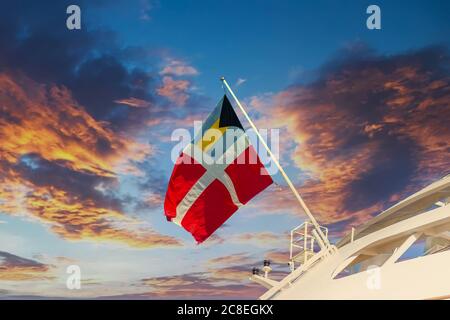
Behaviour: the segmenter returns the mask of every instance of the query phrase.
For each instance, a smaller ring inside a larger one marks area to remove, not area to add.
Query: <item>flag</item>
[[[226,95],[224,96],[203,124],[200,131],[181,153],[176,162],[167,189],[164,206],[165,213],[167,220],[174,222],[190,232],[198,243],[203,242],[233,214],[240,206],[244,205],[273,182],[271,178],[252,145]]]

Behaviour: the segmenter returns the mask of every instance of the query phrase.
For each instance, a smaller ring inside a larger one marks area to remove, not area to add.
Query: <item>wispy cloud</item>
[[[169,76],[164,76],[162,80],[163,82],[162,86],[157,89],[157,93],[161,96],[165,97],[170,101],[174,103],[179,106],[185,105],[189,97],[187,91],[191,83],[187,80],[176,80]]]
[[[166,64],[160,72],[161,75],[182,76],[195,76],[199,74],[198,70],[192,66],[181,60],[173,59],[166,59]]]
[[[247,83],[247,79],[239,78],[238,79],[236,82],[236,85],[237,87],[245,83],[246,81]]]
[[[256,232],[236,234],[236,235],[230,238],[230,242],[246,244],[252,244],[256,246],[273,246],[277,244],[283,243],[287,243],[287,235],[272,233],[274,232],[268,232],[262,231],[264,232]]]
[[[246,253],[238,253],[223,257],[215,258],[208,261],[209,266],[205,272],[189,273],[178,275],[143,279],[141,283],[148,287],[152,290],[142,296],[166,298],[175,298],[185,296],[189,296],[192,298],[204,298],[227,297],[225,298],[253,299],[261,295],[266,289],[248,280],[251,274],[252,267],[260,265],[263,261],[251,259]],[[271,279],[279,279],[285,276],[286,272],[281,272],[276,264],[271,274]],[[273,257],[274,252],[270,252]],[[273,262],[277,264],[278,260]]]
[[[246,263],[250,261],[250,257],[245,253],[238,253],[240,254],[235,254],[217,257],[217,258],[210,259],[207,263],[207,264],[216,265],[224,265],[241,264]]]
[[[117,100],[114,101],[115,103],[122,104],[132,107],[148,107],[150,104],[150,102],[145,100],[132,97],[129,98]]]
[[[53,278],[52,271],[51,273],[52,266],[41,263],[34,260],[24,258],[11,254],[7,252],[0,251],[0,281],[19,281],[42,280],[48,280]]]
[[[249,283],[247,279],[249,273],[248,269],[246,272],[240,269],[227,268],[221,270],[221,274],[213,273],[193,273],[176,276],[172,276],[144,279],[141,281],[152,290],[142,295],[143,297],[164,298],[174,299],[182,297],[188,297],[198,299],[225,298],[223,297],[239,299],[247,298],[249,299],[257,297],[263,293],[264,289],[257,284]],[[241,281],[246,279],[246,283],[242,284],[224,283],[224,281],[230,281],[235,282],[236,280]]]

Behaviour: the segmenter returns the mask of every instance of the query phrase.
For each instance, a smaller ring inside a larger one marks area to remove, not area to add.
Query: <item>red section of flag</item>
[[[221,174],[220,171],[208,172],[204,166],[183,153],[174,168],[169,184],[164,206],[167,219],[179,224],[192,234],[199,244],[203,242],[235,212],[240,204],[245,204],[252,198],[272,183],[271,179],[252,146],[249,146],[232,164],[228,165]],[[228,176],[233,185],[227,187],[220,181]],[[211,167],[207,170],[217,170]],[[257,161],[252,164],[250,160]],[[219,180],[217,175],[222,175]],[[216,169],[221,170],[220,166]]]
[[[256,152],[252,146],[249,146],[246,150],[239,155],[234,162],[227,167],[225,171],[231,179],[234,185],[239,200],[242,204],[246,204],[251,199],[271,184],[273,181],[271,177],[258,157]],[[249,163],[250,161],[256,159],[256,163]]]
[[[238,208],[233,202],[228,191],[222,183],[218,180],[214,180],[200,195],[190,207],[182,221],[182,225],[186,230],[190,232],[198,243],[202,242],[206,239],[232,215]]]
[[[184,153],[182,153],[178,159],[175,165],[171,176],[166,195],[164,206],[165,213],[168,220],[170,220],[176,216],[176,209],[178,205],[183,199],[187,193],[206,171],[204,167],[192,158]]]

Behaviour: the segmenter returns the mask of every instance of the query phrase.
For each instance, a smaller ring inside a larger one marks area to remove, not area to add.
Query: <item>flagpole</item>
[[[251,126],[254,131],[262,144],[267,151],[281,173],[291,190],[294,194],[300,205],[309,218],[312,223],[325,244],[329,249],[330,244],[327,238],[323,233],[319,225],[304,201],[298,192],[280,164],[260,134],[256,127],[252,121],[244,108],[241,104],[228,84],[224,77],[219,78],[223,83],[232,96],[238,106]]]

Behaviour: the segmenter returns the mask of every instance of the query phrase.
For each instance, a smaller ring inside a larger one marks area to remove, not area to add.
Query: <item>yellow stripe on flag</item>
[[[227,129],[227,127],[219,127],[220,119],[219,117],[213,124],[209,129],[204,132],[202,137],[198,142],[198,147],[204,152],[205,152],[210,149],[224,133]],[[221,135],[220,137],[218,137],[210,132],[208,131],[213,130],[211,129],[220,131]]]

